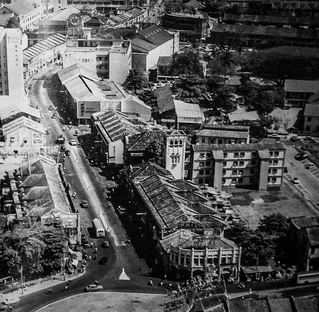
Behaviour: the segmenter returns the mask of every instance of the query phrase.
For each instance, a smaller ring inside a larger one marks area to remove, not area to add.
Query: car
[[[308,157],[307,153],[300,153],[294,156],[296,157],[293,157],[297,160],[303,160],[307,158]]]
[[[306,164],[305,167],[307,169],[309,169],[315,165],[314,163],[310,162]]]
[[[292,136],[290,139],[290,141],[295,142],[296,142],[301,139],[297,136]]]
[[[99,264],[104,265],[108,262],[108,257],[104,257],[106,256],[102,257],[99,261]]]
[[[88,201],[84,200],[82,202],[81,200],[80,206],[83,208],[89,208],[89,204]]]
[[[125,207],[119,205],[117,208],[117,211],[120,212],[118,213],[122,215],[126,214],[127,211]]]
[[[77,144],[77,142],[73,139],[68,143],[72,146],[76,146]]]
[[[61,152],[65,152],[65,150],[66,150],[64,145],[61,145],[60,150]]]
[[[107,241],[103,241],[102,246],[102,247],[107,248],[111,247],[110,246],[109,242]]]
[[[77,129],[76,129],[74,133],[74,136],[78,136],[79,133]]]
[[[298,178],[296,177],[295,177],[291,179],[291,182],[294,184],[300,184],[300,182]]]
[[[103,286],[98,284],[99,285],[95,284],[90,284],[84,288],[84,291],[89,292],[97,291],[101,291],[103,290]]]
[[[70,156],[70,150],[65,150],[65,154],[66,156]]]

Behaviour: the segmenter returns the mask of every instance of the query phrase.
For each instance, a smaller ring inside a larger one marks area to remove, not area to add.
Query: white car
[[[87,287],[85,287],[84,291],[89,292],[97,291],[101,291],[103,290],[103,286],[101,285],[92,284],[88,285]]]
[[[77,144],[76,140],[73,139],[68,143],[72,146],[76,146]]]

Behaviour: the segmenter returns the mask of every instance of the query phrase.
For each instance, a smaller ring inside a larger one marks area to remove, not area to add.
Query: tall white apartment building
[[[11,97],[20,98],[20,100],[24,95],[23,66],[22,49],[21,40],[22,42],[22,33],[20,29],[16,28],[9,29],[0,27],[0,96],[4,95],[8,95]]]

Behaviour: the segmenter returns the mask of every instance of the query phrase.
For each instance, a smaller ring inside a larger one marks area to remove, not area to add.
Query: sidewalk
[[[21,297],[25,295],[42,290],[47,289],[54,286],[65,283],[70,280],[73,280],[83,275],[85,271],[82,273],[78,273],[70,275],[65,274],[65,279],[61,273],[55,275],[50,278],[41,279],[24,283],[24,287],[22,292],[21,283],[18,289],[5,294],[4,293],[0,293],[1,302],[6,302],[11,304],[19,302]]]

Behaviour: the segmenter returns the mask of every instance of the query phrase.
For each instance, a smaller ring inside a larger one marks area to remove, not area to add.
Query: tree
[[[219,57],[220,63],[224,69],[224,74],[225,78],[224,80],[224,84],[225,86],[227,70],[229,68],[231,68],[231,66],[235,64],[234,60],[233,59],[232,53],[227,49],[223,51]]]
[[[142,89],[146,82],[146,79],[144,75],[141,71],[136,69],[131,69],[133,70],[130,70],[128,75],[124,83],[123,82],[123,86],[129,90],[134,90],[135,94],[137,89],[138,90]]]
[[[17,16],[13,16],[9,18],[6,24],[6,28],[20,28],[20,22],[18,17]]]
[[[199,54],[195,51],[191,49],[187,49],[182,53],[174,53],[173,58],[170,70],[170,75],[177,76],[183,75],[190,76],[196,76],[203,77],[203,68],[201,63],[200,62],[200,58]]]

